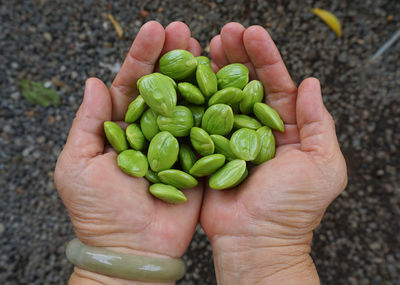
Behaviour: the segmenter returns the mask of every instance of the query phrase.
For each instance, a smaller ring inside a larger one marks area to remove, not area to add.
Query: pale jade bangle
[[[185,265],[181,259],[165,258],[157,258],[116,252],[105,248],[88,246],[84,245],[80,240],[75,238],[68,243],[66,250],[66,255],[68,260],[77,267],[93,272],[109,276],[132,280],[143,281],[160,281],[164,282],[171,281],[175,281],[183,277],[185,273]]]

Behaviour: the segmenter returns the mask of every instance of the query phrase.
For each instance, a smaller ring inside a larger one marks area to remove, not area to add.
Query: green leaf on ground
[[[20,86],[22,90],[24,97],[33,104],[37,104],[43,107],[47,107],[51,104],[58,108],[61,102],[59,94],[53,89],[49,88],[45,88],[43,82],[37,82],[29,80],[22,79],[20,82]]]

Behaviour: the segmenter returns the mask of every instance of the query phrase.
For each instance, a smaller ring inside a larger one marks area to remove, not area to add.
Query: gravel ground
[[[400,187],[399,183],[400,145],[400,41],[394,44],[377,64],[366,66],[367,59],[400,27],[400,2],[395,0],[319,1],[233,1],[228,0],[154,1],[117,1],[91,0],[75,1],[23,0],[17,1],[0,1],[0,213],[0,284],[65,284],[73,268],[64,257],[65,243],[73,237],[72,225],[54,187],[53,174],[56,159],[65,142],[74,115],[82,99],[84,80],[90,76],[96,76],[110,84],[115,74],[113,68],[121,63],[137,31],[144,22],[154,19],[165,25],[174,20],[181,20],[188,24],[205,51],[210,39],[229,21],[237,21],[246,26],[258,24],[267,28],[278,45],[295,83],[312,74],[321,80],[326,105],[336,120],[337,131],[341,146],[348,162],[349,184],[346,190],[330,207],[315,235],[312,252],[323,284],[400,284]],[[200,226],[184,258],[188,266],[188,273],[178,284],[215,284],[211,248]],[[24,99],[18,86],[20,78],[46,82],[46,86],[55,88],[62,97],[62,104],[59,108],[51,107],[45,108],[33,105]],[[308,11],[313,7],[324,8],[334,12],[343,23],[343,37],[339,40],[326,25]],[[119,40],[107,16],[108,11],[112,13],[124,29],[127,40]]]

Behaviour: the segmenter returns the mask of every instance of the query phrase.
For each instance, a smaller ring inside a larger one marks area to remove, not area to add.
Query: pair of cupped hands
[[[247,284],[261,280],[283,280],[293,273],[308,272],[317,276],[309,253],[313,230],[317,227],[327,207],[344,188],[347,182],[346,165],[338,144],[333,120],[323,104],[319,82],[316,78],[305,79],[298,87],[294,84],[275,45],[266,30],[259,26],[244,27],[237,23],[229,23],[210,42],[210,51],[214,71],[230,63],[239,62],[249,67],[250,79],[259,79],[264,85],[267,103],[278,112],[285,124],[285,133],[275,132],[277,146],[275,158],[252,169],[244,183],[233,189],[221,191],[209,189],[206,182],[184,192],[189,201],[178,205],[167,204],[153,197],[148,191],[149,183],[146,179],[128,176],[119,169],[116,162],[117,153],[105,145],[103,123],[110,120],[122,122],[128,105],[138,94],[136,83],[139,78],[154,71],[159,57],[166,52],[175,49],[185,49],[197,56],[201,53],[200,45],[191,35],[189,28],[182,22],[173,22],[164,29],[159,23],[153,21],[144,24],[137,35],[121,69],[109,89],[98,78],[87,79],[83,101],[76,115],[65,146],[58,159],[55,174],[55,183],[72,221],[77,237],[86,244],[135,254],[176,258],[182,256],[190,242],[199,221],[212,245],[217,278],[220,283],[237,284],[246,277]],[[77,268],[71,279],[87,278],[95,280],[104,277]]]

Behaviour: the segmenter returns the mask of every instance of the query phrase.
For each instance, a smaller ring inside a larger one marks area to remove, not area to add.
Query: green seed
[[[157,121],[158,126],[161,131],[168,131],[176,137],[183,137],[188,135],[190,130],[193,126],[194,122],[193,120],[193,116],[191,112],[187,107],[183,106],[176,106],[171,115],[168,117],[161,115],[158,116]]]
[[[264,96],[264,91],[263,86],[261,82],[257,80],[252,80],[245,86],[243,90],[244,96],[241,102],[240,103],[240,111],[244,114],[251,114],[253,111],[253,107],[255,103],[262,102],[262,100]]]
[[[144,177],[148,169],[148,162],[146,157],[142,152],[134,150],[129,149],[122,152],[118,155],[117,160],[118,165],[121,170],[127,174],[133,176],[138,177]]]
[[[214,145],[213,141],[209,135],[206,131],[202,129],[197,127],[193,127],[190,131],[190,140],[194,149],[202,156],[206,156],[214,153]]]
[[[160,178],[162,182],[166,184],[171,185],[179,189],[185,189],[194,187],[198,185],[198,182],[194,177],[187,173],[183,171],[175,169],[167,169],[169,170],[165,170],[158,173],[158,177]]]
[[[199,87],[202,93],[207,97],[209,97],[215,93],[218,89],[218,85],[217,78],[210,65],[201,64],[197,66],[196,75],[196,80]]]
[[[105,123],[104,121],[104,131],[108,141],[117,153],[119,153],[127,149],[128,149],[128,144],[127,142],[125,133],[121,127],[114,122],[110,121],[106,121]]]
[[[176,82],[170,77],[166,75],[162,74],[163,76],[169,80],[175,89],[176,90],[178,90],[178,87]]]
[[[210,135],[210,136],[214,143],[215,147],[215,152],[221,154],[225,156],[228,161],[229,159],[229,161],[237,159],[236,155],[232,152],[229,139],[225,138],[224,136],[218,135]]]
[[[142,96],[140,95],[139,95],[129,104],[128,109],[125,115],[125,122],[128,123],[132,123],[139,119],[140,117],[143,113],[146,110],[147,106]]]
[[[237,157],[246,161],[251,161],[256,159],[261,147],[259,134],[255,131],[247,128],[242,128],[233,133],[230,140],[230,145],[233,152]]]
[[[179,158],[180,164],[183,170],[187,173],[189,173],[190,170],[197,159],[195,154],[189,146],[185,144],[181,144],[180,146],[179,153]]]
[[[198,66],[201,65],[206,65],[210,67],[211,68],[212,68],[209,58],[208,58],[204,56],[198,56],[196,57],[195,57]]]
[[[214,134],[225,135],[229,133],[232,129],[233,125],[233,113],[231,107],[227,105],[223,104],[217,104],[213,105],[206,110],[203,116],[201,127],[205,130],[210,134]]]
[[[191,110],[193,116],[194,124],[195,127],[200,127],[201,125],[201,124],[205,109],[204,106],[201,106],[193,105],[190,104],[186,106]]]
[[[147,105],[157,113],[166,116],[170,116],[172,112],[176,105],[177,99],[176,91],[170,80],[163,75],[159,73],[153,73],[142,77],[138,82],[138,89]]]
[[[171,168],[177,160],[179,149],[179,145],[177,139],[170,133],[166,131],[163,131],[154,136],[154,137],[151,141],[149,147],[147,156],[151,169],[156,172]]]
[[[216,75],[218,80],[218,87],[220,90],[225,88],[228,87],[236,87],[240,89],[244,88],[248,82],[249,78],[249,72],[246,66],[240,63],[235,63],[227,65],[219,70]]]
[[[140,123],[140,127],[145,137],[148,141],[151,141],[154,136],[158,133],[160,132],[160,130],[157,123],[157,114],[151,109],[147,109],[144,113],[141,118]]]
[[[242,183],[247,177],[249,172],[248,171],[246,167],[245,171],[239,181],[230,187],[235,187]]]
[[[234,128],[238,129],[242,128],[257,129],[261,127],[261,124],[255,119],[249,116],[241,114],[234,114]]]
[[[150,186],[149,190],[152,195],[165,202],[173,204],[178,204],[187,201],[187,199],[183,193],[175,187],[170,185],[160,184],[162,183],[157,183]]]
[[[204,103],[205,99],[199,88],[192,84],[187,82],[182,82],[178,84],[178,89],[183,98],[189,102],[195,104],[199,105]]]
[[[192,175],[199,177],[210,175],[212,174],[220,168],[225,162],[225,156],[221,154],[214,154],[203,157],[197,161],[196,162],[190,170],[189,173]]]
[[[231,105],[237,103],[239,103],[243,98],[244,94],[242,90],[238,88],[234,87],[228,87],[218,91],[210,98],[208,102],[208,106],[221,103],[224,104]]]
[[[259,120],[265,125],[275,130],[277,130],[281,132],[284,132],[284,124],[278,113],[274,109],[267,105],[263,103],[255,103],[253,109],[254,113]]]
[[[129,145],[135,150],[143,150],[146,144],[146,140],[138,124],[133,123],[129,125],[126,129],[126,135]]]
[[[275,139],[273,134],[270,128],[266,126],[259,128],[256,132],[259,134],[260,138],[261,146],[260,151],[255,160],[251,162],[257,165],[269,160],[273,158],[275,154]]]
[[[160,183],[161,181],[158,176],[156,172],[153,172],[149,167],[145,175],[146,179],[150,181],[152,183]]]
[[[168,52],[161,57],[159,61],[159,66],[161,73],[162,73],[176,80],[180,80],[185,78],[189,76],[196,70],[197,62],[194,56],[190,52],[181,49],[173,50]]]
[[[243,160],[234,160],[229,162],[212,175],[209,180],[209,184],[210,188],[219,190],[233,187],[241,182],[242,178],[246,171],[246,162]]]

